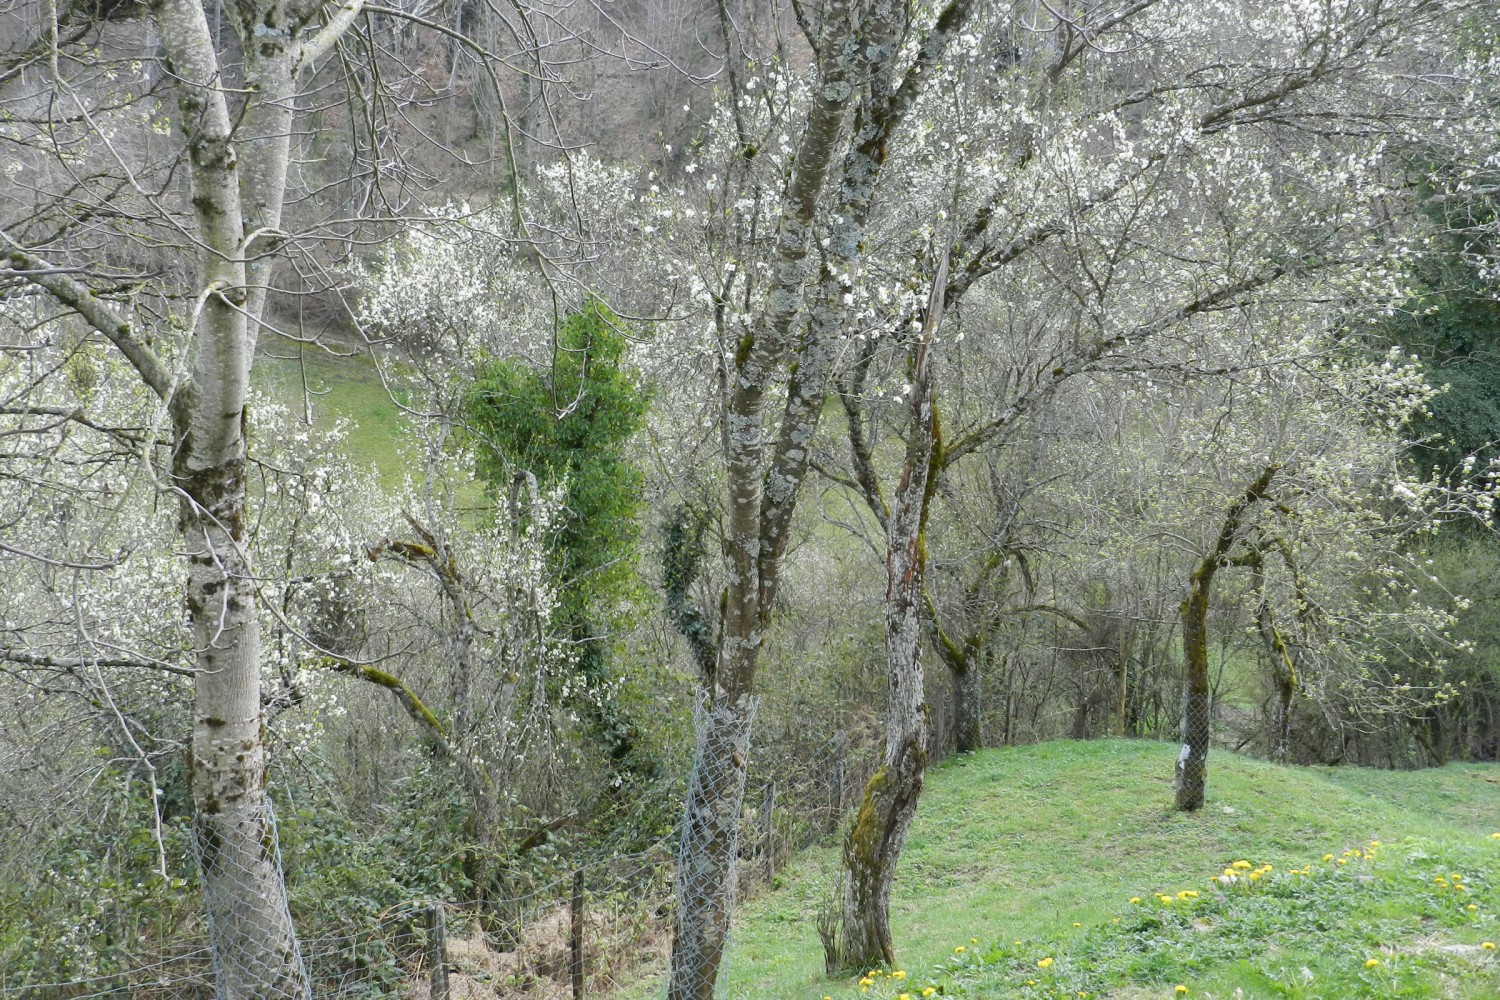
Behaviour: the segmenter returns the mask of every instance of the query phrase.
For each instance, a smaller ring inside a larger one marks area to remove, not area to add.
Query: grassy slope
[[[1196,816],[1169,811],[1173,745],[1114,740],[1083,743],[1063,742],[989,752],[948,762],[933,772],[898,875],[892,914],[898,957],[915,978],[952,956],[956,944],[1023,939],[1054,950],[1123,914],[1130,920],[1129,897],[1207,886],[1204,880],[1238,858],[1270,863],[1280,872],[1376,839],[1391,843],[1413,836],[1480,845],[1496,857],[1500,877],[1500,844],[1483,838],[1500,827],[1500,766],[1463,764],[1417,774],[1322,768],[1285,768],[1219,751],[1211,758],[1209,805]],[[859,996],[851,979],[826,980],[814,922],[837,853],[827,848],[807,853],[777,879],[780,888],[762,893],[742,907],[720,993],[727,997],[784,997]],[[1009,996],[980,979],[969,995]],[[1491,916],[1474,932],[1500,938]],[[1474,885],[1476,900],[1492,889],[1500,906],[1500,886]],[[1163,996],[1155,990],[1114,996]],[[876,986],[869,998],[896,993]],[[1472,996],[1500,996],[1499,977],[1493,991]]]
[[[276,342],[255,359],[255,385],[290,407],[294,415],[304,413],[304,371],[316,426],[330,429],[338,419],[350,420],[353,425],[343,446],[346,454],[357,467],[374,466],[388,485],[400,482],[403,465],[399,449],[405,427],[405,416],[392,400],[369,356],[361,354],[338,356],[311,346],[305,350],[299,363],[296,346]]]

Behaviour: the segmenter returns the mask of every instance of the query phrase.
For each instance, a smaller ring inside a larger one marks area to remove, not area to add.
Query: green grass
[[[255,386],[291,408],[293,415],[304,415],[304,405],[310,402],[314,426],[327,430],[342,418],[352,423],[343,451],[356,466],[374,466],[387,486],[400,481],[404,467],[399,448],[406,429],[406,417],[393,400],[368,354],[335,355],[315,347],[307,347],[298,359],[297,345],[280,343],[255,358]]]
[[[1368,997],[1500,997],[1500,963],[1479,942],[1500,939],[1500,841],[1488,836],[1500,828],[1500,766],[1460,765],[1416,773],[1285,767],[1217,751],[1210,760],[1209,805],[1194,816],[1170,811],[1173,745],[1113,740],[1051,743],[953,759],[933,771],[903,857],[892,904],[893,932],[905,982],[878,977],[862,1000],[884,1000],[935,985],[941,994],[975,997],[1170,997],[1179,982],[1195,997]],[[860,998],[854,978],[826,979],[814,920],[830,886],[838,852],[828,847],[808,852],[741,908],[721,982],[721,997]],[[1239,859],[1274,866],[1250,891],[1210,892],[1209,878]],[[1321,860],[1381,840],[1374,859]],[[1432,877],[1463,872],[1468,892],[1437,888]],[[1200,897],[1159,906],[1151,895],[1190,889]],[[1312,875],[1288,874],[1308,864]]]

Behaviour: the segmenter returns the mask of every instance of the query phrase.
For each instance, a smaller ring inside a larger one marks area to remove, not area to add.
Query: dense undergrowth
[[[1055,742],[953,759],[934,771],[898,875],[892,920],[901,967],[827,978],[814,920],[829,891],[836,854],[831,845],[803,856],[742,909],[723,985],[724,996],[898,1000],[940,995],[975,997],[1500,997],[1500,961],[1486,944],[1500,937],[1500,766],[1458,764],[1419,773],[1281,766],[1220,752],[1211,759],[1209,806],[1194,816],[1170,811],[1171,746],[1144,741]]]

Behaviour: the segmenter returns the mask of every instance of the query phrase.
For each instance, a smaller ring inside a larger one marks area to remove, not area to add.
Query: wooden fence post
[[[774,781],[767,785],[763,801],[761,815],[762,826],[761,837],[761,858],[767,880],[774,874],[776,853],[774,815],[775,799],[775,785]]]
[[[583,939],[584,914],[583,907],[583,870],[579,869],[574,872],[570,905],[570,948],[571,958],[570,967],[572,996],[574,1000],[582,1000],[584,992],[584,962]]]
[[[831,814],[828,826],[829,831],[836,830],[841,822],[844,807],[848,740],[847,733],[842,730],[835,734],[831,769],[830,792]]]
[[[449,1000],[448,961],[446,942],[445,911],[442,903],[438,901],[428,902],[427,919],[429,933],[428,952],[428,959],[431,970],[429,996],[430,1000]]]

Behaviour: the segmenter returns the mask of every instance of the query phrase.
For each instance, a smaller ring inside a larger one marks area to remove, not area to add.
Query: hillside
[[[1286,767],[1218,751],[1211,760],[1209,806],[1196,816],[1169,811],[1173,744],[1108,740],[1052,743],[954,758],[932,771],[895,887],[892,924],[905,981],[875,976],[868,997],[920,996],[925,985],[973,996],[1175,996],[1181,982],[1196,996],[1299,996],[1500,996],[1500,966],[1480,942],[1500,938],[1500,839],[1500,766],[1459,764],[1422,772]],[[721,992],[726,997],[859,997],[854,979],[825,979],[814,919],[838,855],[827,846],[806,854],[742,907]],[[1236,860],[1272,865],[1263,892],[1209,912],[1209,879]],[[1427,869],[1465,875],[1463,890],[1435,886]],[[1152,905],[1154,894],[1202,890],[1199,899]],[[1205,907],[1178,926],[1169,906]],[[945,982],[929,977],[937,965],[960,971]],[[1348,952],[1345,970],[1327,956],[1329,948]],[[1240,963],[1236,949],[1265,957],[1265,962]],[[1361,855],[1373,839],[1381,843],[1368,861]],[[1113,983],[1091,993],[1090,981]],[[1310,865],[1308,877],[1287,873]]]

